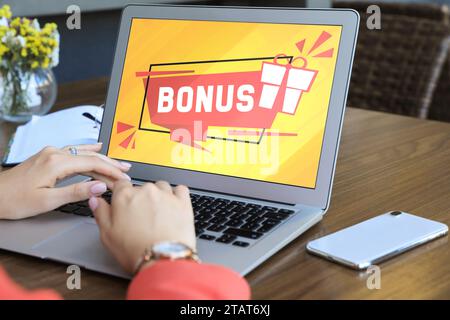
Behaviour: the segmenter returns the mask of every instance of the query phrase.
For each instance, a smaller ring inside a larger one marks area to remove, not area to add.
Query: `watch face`
[[[163,242],[157,244],[153,247],[153,251],[158,254],[165,256],[175,256],[182,255],[180,256],[186,255],[190,251],[188,247],[180,243],[172,242]]]

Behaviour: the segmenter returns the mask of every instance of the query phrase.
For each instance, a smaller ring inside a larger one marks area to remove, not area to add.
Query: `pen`
[[[97,119],[91,114],[88,112],[84,112],[82,115],[87,118],[94,121],[95,122],[101,125],[101,122]]]

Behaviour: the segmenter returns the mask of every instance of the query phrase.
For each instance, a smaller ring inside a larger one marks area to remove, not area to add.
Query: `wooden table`
[[[442,238],[381,264],[381,289],[369,290],[366,285],[368,274],[351,270],[307,254],[304,247],[308,240],[330,233],[390,210],[402,210],[450,224],[450,124],[356,109],[347,108],[330,209],[323,220],[247,276],[255,299],[370,299],[374,298],[403,299],[450,299],[450,259],[448,237]],[[0,251],[0,265],[4,266],[14,279],[28,288],[51,287],[70,299],[124,299],[127,286],[126,281],[86,270],[82,271],[82,289],[70,291],[66,286],[67,275],[65,265]],[[60,86],[58,102],[55,109],[82,104],[103,104],[107,79],[97,79]],[[0,155],[4,152],[5,145],[15,126],[3,122],[0,126]]]

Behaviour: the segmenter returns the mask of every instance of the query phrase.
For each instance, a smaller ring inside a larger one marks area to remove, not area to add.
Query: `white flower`
[[[22,36],[18,35],[20,36],[17,36],[17,42],[21,48],[25,47],[26,43],[26,39]]]
[[[37,19],[33,19],[32,23],[31,24],[32,27],[38,31],[42,30],[41,29],[40,25]]]
[[[58,31],[54,31],[53,34],[54,39],[57,43],[57,47],[59,47],[60,41],[60,35]]]
[[[8,30],[5,35],[5,36],[2,37],[2,43],[6,44],[9,48],[10,47],[16,44],[14,43],[15,37],[12,31],[10,30]]]
[[[56,67],[59,63],[59,58],[60,36],[58,32],[56,31],[53,33],[53,37],[57,44],[53,51],[52,52],[50,57],[51,59],[51,67]]]
[[[9,27],[9,25],[8,20],[4,17],[3,16],[0,20],[0,26],[5,27]]]
[[[59,63],[59,47],[56,47],[53,51],[51,55],[51,66],[52,68],[57,66]]]
[[[20,49],[24,47],[26,42],[25,38],[19,35],[20,36],[14,36],[11,34],[6,33],[7,38],[5,42],[5,43],[9,43],[15,48],[16,48]]]

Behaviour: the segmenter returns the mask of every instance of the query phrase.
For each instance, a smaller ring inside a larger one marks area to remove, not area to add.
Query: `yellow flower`
[[[2,56],[9,51],[9,48],[5,45],[4,44],[0,44],[0,57],[4,57]]]
[[[9,5],[5,5],[1,8],[0,9],[0,17],[5,17],[6,19],[10,19],[12,15],[10,8],[10,6]]]
[[[18,17],[17,17],[13,19],[12,19],[10,23],[10,27],[12,28],[16,28],[20,27],[21,21],[19,20],[22,20]]]
[[[55,23],[48,23],[47,22],[46,27],[47,25],[51,32],[52,30],[52,32],[55,31],[57,28],[57,24]]]
[[[0,36],[2,37],[6,34],[9,29],[8,27],[4,26],[0,26]]]
[[[44,69],[48,68],[49,64],[49,62],[50,62],[48,57],[46,57],[43,62],[42,67]]]
[[[5,18],[9,20],[9,26],[0,26],[0,39],[5,36],[12,37],[14,41],[4,43],[0,43],[0,59],[6,59],[9,63],[18,64],[28,69],[47,68],[52,64],[52,55],[59,45],[57,27],[56,23],[47,23],[40,29],[36,29],[38,24],[33,20],[18,17],[12,18],[12,14],[9,6],[0,7],[0,18]]]

